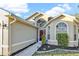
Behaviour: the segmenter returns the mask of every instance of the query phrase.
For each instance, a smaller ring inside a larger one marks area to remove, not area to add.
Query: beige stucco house
[[[33,25],[21,18],[3,9],[0,9],[0,55],[10,55],[18,51],[19,50],[20,50],[36,42],[37,42],[37,29],[39,28]]]
[[[46,39],[46,43],[49,44],[54,45],[58,45],[57,39],[56,38],[56,34],[59,33],[64,32],[62,33],[67,33],[68,35],[68,46],[71,47],[77,47],[78,45],[79,35],[78,31],[79,27],[79,21],[73,16],[65,14],[60,14],[56,16],[52,17],[54,16],[49,16],[43,13],[36,13],[34,14],[30,17],[25,20],[30,21],[31,21],[36,24],[38,24],[36,25],[40,28],[37,30],[39,30],[38,34],[39,32],[39,37],[38,38],[41,42],[41,37],[43,34],[44,32]]]
[[[74,16],[72,16],[65,14],[61,14],[54,17],[53,16],[49,16],[43,13],[39,13],[37,12],[32,15],[26,19],[25,20],[17,16],[10,12],[3,9],[0,9],[0,55],[10,55],[30,45],[34,43],[42,40],[41,38],[44,33],[46,38],[46,43],[49,44],[54,45],[58,45],[58,43],[56,39],[56,34],[59,32],[65,32],[67,33],[69,38],[68,39],[69,43],[68,44],[69,47],[77,47],[78,45],[79,34],[78,31],[79,27],[78,24],[79,26],[79,21],[77,20],[76,19]]]

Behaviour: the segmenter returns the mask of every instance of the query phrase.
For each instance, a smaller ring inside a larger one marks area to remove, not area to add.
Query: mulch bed
[[[41,46],[38,50],[39,51],[45,51],[52,50],[57,48],[61,48],[60,46],[53,45],[45,44]],[[69,47],[67,48],[62,48],[62,49],[74,50],[78,50],[79,48],[79,47]]]

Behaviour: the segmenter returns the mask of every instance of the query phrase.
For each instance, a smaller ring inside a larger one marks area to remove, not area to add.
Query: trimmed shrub
[[[79,30],[78,28],[78,32],[79,34]]]
[[[58,45],[62,47],[63,48],[69,47],[68,46],[68,37],[67,33],[57,33],[56,38],[58,42]]]
[[[42,44],[45,44],[46,42],[46,40],[45,35],[42,35]]]

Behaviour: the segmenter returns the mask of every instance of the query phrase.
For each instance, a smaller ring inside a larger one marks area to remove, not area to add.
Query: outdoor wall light
[[[8,26],[7,25],[7,24],[3,24],[3,28]]]

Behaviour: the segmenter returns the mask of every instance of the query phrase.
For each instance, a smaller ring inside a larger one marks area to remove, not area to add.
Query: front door
[[[42,40],[43,30],[40,30],[40,42]]]
[[[0,55],[2,55],[2,21],[0,19]]]

